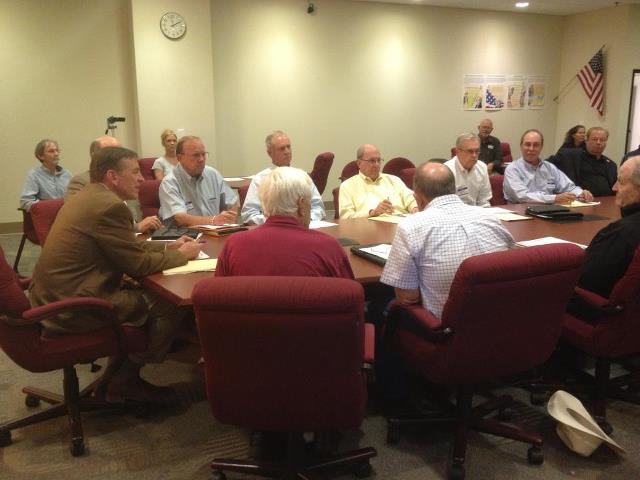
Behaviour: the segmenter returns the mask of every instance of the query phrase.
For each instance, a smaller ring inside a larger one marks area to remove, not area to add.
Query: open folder
[[[215,271],[217,263],[217,259],[208,258],[203,260],[190,260],[187,264],[182,266],[169,269],[162,271],[163,275],[167,275],[182,274],[198,272],[211,271]]]

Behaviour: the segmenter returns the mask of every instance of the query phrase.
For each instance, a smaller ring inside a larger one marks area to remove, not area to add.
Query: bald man
[[[81,191],[86,185],[90,183],[90,173],[88,169],[87,171],[77,175],[71,178],[65,196],[65,200]],[[107,135],[103,135],[96,138],[90,145],[90,159],[101,149],[108,147],[122,147],[120,141],[114,137]],[[140,233],[146,233],[151,232],[159,228],[162,224],[157,216],[151,216],[134,223],[134,229]],[[141,213],[138,199],[134,199],[125,202],[131,211],[135,219],[141,218]]]
[[[381,282],[395,288],[396,299],[403,304],[419,304],[440,319],[454,275],[462,261],[471,256],[508,249],[514,246],[514,239],[497,218],[482,207],[467,205],[457,195],[454,175],[448,167],[439,163],[425,163],[418,167],[414,180],[414,194],[420,211],[401,222],[398,226],[389,256],[381,277]]]

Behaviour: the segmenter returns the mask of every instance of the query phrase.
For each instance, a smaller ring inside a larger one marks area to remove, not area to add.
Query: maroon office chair
[[[63,395],[32,387],[25,387],[21,390],[26,394],[26,407],[36,408],[41,400],[52,405],[35,413],[0,424],[0,447],[6,447],[12,443],[12,430],[62,416],[68,415],[71,435],[70,451],[73,456],[83,455],[85,448],[80,411],[109,410],[121,410],[132,405],[109,403],[103,400],[104,387],[127,353],[143,351],[146,347],[146,335],[143,329],[132,327],[121,327],[116,317],[111,303],[101,299],[86,297],[71,298],[32,309],[22,289],[27,282],[20,282],[6,261],[3,252],[0,247],[0,348],[20,367],[35,373],[63,370]],[[102,317],[110,323],[108,327],[88,333],[42,337],[40,321],[62,313],[89,313]],[[101,378],[80,391],[75,365],[83,363],[93,363],[96,359],[108,356],[117,357],[116,361],[111,363]]]
[[[154,175],[152,167],[157,157],[146,157],[144,158],[139,158],[138,161],[140,168],[140,172],[145,180],[155,180],[155,175]]]
[[[343,181],[357,174],[359,170],[356,161],[351,161],[346,164],[343,168],[339,177],[340,180]]]
[[[500,174],[489,175],[489,177],[492,193],[492,197],[490,200],[490,205],[495,206],[504,205],[508,203],[504,197],[503,190],[504,176]]]
[[[408,168],[415,168],[415,164],[406,158],[402,157],[395,157],[385,163],[383,169],[382,168],[383,173],[390,174],[395,176],[399,176],[401,170]]]
[[[49,232],[60,209],[64,203],[64,198],[58,199],[42,200],[33,204],[30,210],[33,225],[40,245],[44,245]]]
[[[161,180],[157,180],[145,180],[141,185],[139,191],[139,200],[143,219],[144,218],[151,216],[157,215],[160,208],[159,191],[159,187],[161,183]]]
[[[286,464],[232,459],[213,459],[214,478],[223,479],[225,470],[275,478],[297,479],[322,469],[352,466],[363,477],[370,473],[369,459],[376,455],[374,448],[365,448],[317,460],[304,458],[302,433],[307,431],[327,432],[358,428],[365,414],[366,396],[366,375],[363,369],[364,339],[364,293],[361,285],[352,280],[321,277],[210,277],[196,284],[192,296],[203,356],[207,394],[213,415],[218,421],[253,430],[287,432],[288,439]]]
[[[513,161],[510,144],[507,142],[501,142],[502,158],[502,162],[503,164],[512,162]]]
[[[242,185],[238,190],[240,204],[240,208],[242,208],[244,204],[250,185]]]
[[[640,354],[640,248],[638,248],[625,274],[614,286],[609,297],[605,298],[581,288],[576,288],[576,294],[589,308],[592,318],[581,318],[579,314],[569,314],[565,316],[562,335],[563,341],[581,351],[596,357],[595,373],[593,377],[580,370],[580,383],[574,384],[557,383],[532,385],[534,391],[564,389],[572,390],[577,394],[585,393],[590,404],[591,412],[604,430],[609,433],[614,430],[606,420],[606,405],[608,397],[640,405],[640,396],[637,391],[640,386],[640,372],[635,368],[633,372],[610,379],[611,363],[624,360],[627,356]],[[532,398],[536,404],[542,398],[534,394]]]
[[[398,352],[409,367],[429,382],[457,386],[457,402],[443,415],[430,415],[428,420],[438,422],[448,421],[456,423],[453,455],[448,468],[448,479],[462,479],[465,474],[464,467],[468,430],[473,429],[531,444],[528,454],[529,463],[542,464],[542,436],[483,417],[497,409],[504,410],[513,400],[506,395],[472,408],[473,387],[534,368],[549,358],[560,337],[563,315],[579,274],[585,252],[573,244],[556,244],[538,247],[520,248],[467,258],[460,266],[455,276],[440,321],[419,305],[407,307],[396,305],[391,314],[386,334],[388,345]],[[409,423],[427,423],[427,418],[389,418],[388,442],[398,442],[400,426]]]
[[[334,160],[334,154],[330,152],[319,153],[315,160],[313,168],[309,175],[313,181],[318,191],[322,195],[326,187],[328,176]]]
[[[27,212],[21,209],[23,217],[23,232],[14,262],[13,269],[16,273],[19,273],[18,267],[25,244],[27,240],[28,240],[35,245],[40,245],[32,219],[30,212]]]
[[[408,188],[413,190],[413,182],[416,170],[415,166],[410,168],[405,168],[401,170],[400,171],[398,176],[405,184]]]

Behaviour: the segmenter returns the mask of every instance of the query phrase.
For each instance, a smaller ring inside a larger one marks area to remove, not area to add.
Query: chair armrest
[[[575,287],[575,294],[585,305],[604,315],[609,315],[616,314],[624,310],[624,305],[614,305],[610,303],[608,299],[588,290],[579,287]]]
[[[73,297],[50,303],[42,306],[31,308],[23,313],[23,319],[30,324],[42,321],[54,315],[62,313],[89,311],[103,314],[105,318],[113,322],[117,322],[113,305],[111,302],[93,297]]]
[[[393,318],[395,313],[400,317],[399,321],[395,321],[391,328],[402,328],[433,342],[440,342],[445,340],[453,333],[453,329],[449,327],[443,327],[441,321],[429,312],[419,304],[412,304],[408,305],[395,302],[392,305],[389,318]]]

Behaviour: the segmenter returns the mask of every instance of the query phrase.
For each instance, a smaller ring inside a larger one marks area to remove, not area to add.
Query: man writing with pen
[[[412,213],[417,212],[417,204],[412,192],[397,176],[381,173],[382,161],[378,147],[368,144],[364,144],[357,149],[357,162],[359,173],[341,183],[339,198],[340,218],[373,217],[386,214],[390,215]]]
[[[176,148],[178,164],[171,173],[164,177],[159,190],[160,206],[159,215],[165,225],[169,226],[218,225],[230,223],[236,223],[238,197],[225,181],[221,174],[214,168],[205,164],[208,154],[201,139],[193,136],[181,137]]]

